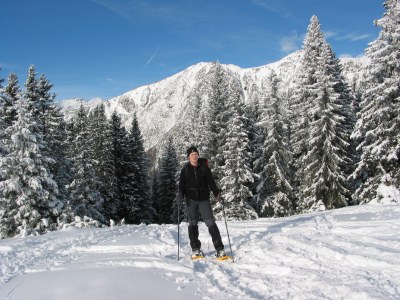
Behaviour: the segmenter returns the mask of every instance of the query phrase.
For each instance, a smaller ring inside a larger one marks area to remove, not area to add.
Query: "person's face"
[[[199,154],[196,152],[192,152],[191,154],[190,152],[189,159],[190,163],[193,165],[197,165],[198,157],[199,159]]]

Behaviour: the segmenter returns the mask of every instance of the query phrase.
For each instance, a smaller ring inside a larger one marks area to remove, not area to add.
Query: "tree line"
[[[198,82],[188,97],[185,115],[164,143],[157,169],[146,155],[137,117],[133,115],[129,132],[122,124],[116,111],[107,119],[103,103],[88,112],[82,104],[70,120],[66,120],[51,91],[53,86],[43,74],[38,79],[35,67],[30,66],[23,91],[15,74],[10,74],[6,86],[0,81],[0,234],[2,238],[18,235],[38,234],[84,220],[83,224],[111,225],[115,223],[171,223],[177,221],[177,211],[184,218],[184,203],[175,203],[177,176],[185,158],[179,155],[190,145],[198,146],[202,155],[210,160],[211,167],[224,196],[226,213],[229,219],[243,220],[261,217],[279,217],[364,203],[390,198],[399,193],[400,174],[399,85],[399,8],[396,0],[385,0],[386,13],[376,24],[382,28],[378,38],[366,50],[366,56],[370,61],[358,90],[352,90],[344,78],[341,65],[330,45],[326,42],[317,16],[312,16],[304,41],[300,65],[292,85],[282,93],[278,76],[273,72],[259,85],[247,87],[248,101],[244,101],[244,89],[241,82],[219,63],[214,64],[202,81]],[[217,218],[222,216],[222,205],[217,202],[214,207]]]
[[[400,15],[398,1],[388,0],[383,4],[386,10],[383,17],[375,23],[382,28],[378,38],[366,50],[366,58],[370,61],[362,75],[360,87],[352,90],[343,75],[342,67],[332,48],[326,41],[317,16],[312,17],[304,40],[301,60],[292,84],[285,89],[279,88],[279,77],[272,71],[267,79],[257,86],[246,87],[247,97],[245,102],[244,88],[239,78],[229,73],[229,69],[216,62],[189,97],[189,108],[184,119],[178,126],[174,143],[181,154],[191,144],[199,146],[204,156],[210,159],[217,181],[222,188],[228,218],[240,220],[261,217],[279,217],[372,202],[379,203],[400,202],[400,138],[399,123],[400,69],[398,62],[400,52],[398,19]],[[221,217],[222,204],[216,203],[214,208],[217,216]]]

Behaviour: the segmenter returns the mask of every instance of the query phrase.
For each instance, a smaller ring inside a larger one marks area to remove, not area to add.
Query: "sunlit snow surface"
[[[235,262],[217,262],[212,259],[213,253],[212,244],[205,224],[200,225],[200,238],[208,258],[203,261],[192,262],[189,258],[190,251],[185,223],[181,224],[181,236],[180,261],[177,260],[177,225],[123,226],[103,229],[83,228],[72,228],[35,237],[0,240],[0,299],[211,299],[396,299],[400,299],[400,205],[367,205],[277,219],[263,219],[241,222],[228,222],[229,230]],[[218,222],[228,253],[230,252],[224,222]]]

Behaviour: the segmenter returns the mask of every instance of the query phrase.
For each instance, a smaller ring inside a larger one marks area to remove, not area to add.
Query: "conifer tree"
[[[222,167],[221,185],[223,194],[225,201],[226,215],[229,219],[240,220],[257,219],[257,214],[249,204],[252,195],[250,187],[253,182],[253,176],[252,171],[249,165],[251,158],[250,148],[248,136],[243,119],[243,112],[239,87],[232,87],[229,102],[232,112],[228,121],[225,139],[225,145],[222,147],[225,163]],[[222,218],[221,205],[219,202],[214,208],[217,218]]]
[[[50,122],[48,114],[53,107],[54,110],[54,104],[55,94],[50,92],[53,86],[44,75],[41,75],[37,83],[38,109],[39,107],[39,122],[42,127],[43,133],[45,136],[50,126]]]
[[[26,80],[25,85],[24,97],[26,98],[28,105],[28,110],[31,112],[32,116],[37,123],[38,129],[42,130],[41,129],[42,122],[40,122],[39,117],[41,111],[40,104],[38,89],[38,82],[36,78],[37,73],[35,67],[31,64],[28,71],[28,75]]]
[[[262,159],[264,166],[260,176],[261,178],[259,188],[259,203],[260,211],[259,213],[261,217],[281,217],[288,216],[294,213],[293,196],[293,190],[291,182],[291,178],[289,168],[289,162],[292,155],[290,151],[286,137],[284,120],[283,120],[281,103],[282,101],[277,94],[278,80],[276,75],[273,71],[269,77],[270,87],[270,91],[267,92],[269,101],[262,114],[263,118],[262,122],[264,138],[262,150]]]
[[[3,88],[2,83],[5,79],[0,78],[0,159],[5,155],[6,151],[4,143],[5,137],[5,133],[6,123],[5,118],[6,120],[6,108],[5,110],[6,102],[6,96]],[[0,182],[2,177],[1,176],[1,171],[0,174]],[[0,192],[1,194],[1,189]]]
[[[89,144],[89,139],[90,133],[88,129],[88,122],[87,113],[82,104],[76,114],[74,121],[74,139],[72,142],[72,146],[74,150],[74,154],[72,158],[74,175],[74,179],[70,186],[71,208],[74,215],[82,218],[86,216],[105,224],[107,220],[104,215],[103,206],[104,199],[102,198],[98,188],[99,188],[99,182],[94,170],[95,163],[90,154]]]
[[[356,121],[357,101],[342,73],[343,68],[339,60],[336,56],[329,44],[326,44],[326,60],[325,73],[329,75],[329,84],[331,88],[332,95],[330,99],[334,108],[333,112],[336,118],[335,131],[336,138],[334,142],[336,147],[334,152],[338,155],[339,159],[337,161],[338,166],[343,177],[341,183],[345,189],[341,191],[346,198],[346,205],[352,203],[351,190],[354,190],[352,183],[349,179],[355,168],[355,166],[357,155],[355,144],[351,141],[351,135],[354,129]]]
[[[208,115],[209,115],[207,127],[208,135],[207,149],[206,156],[210,159],[213,173],[217,184],[222,177],[222,168],[225,163],[223,152],[223,147],[226,141],[227,124],[230,117],[232,109],[229,106],[229,97],[230,91],[229,82],[220,63],[216,63],[212,68],[209,75],[210,81],[210,87],[209,110]]]
[[[6,139],[5,130],[7,126],[6,119],[6,108],[5,110],[6,102],[6,97],[7,97],[3,88],[2,83],[5,79],[0,78],[0,159],[5,156],[7,152],[6,150],[5,141]],[[2,180],[2,173],[0,168],[0,183]],[[1,188],[0,187],[0,196],[2,192]]]
[[[59,194],[56,201],[52,202],[50,214],[54,221],[60,215],[69,198],[65,187],[71,182],[70,164],[67,162],[65,154],[65,128],[64,117],[59,106],[54,101],[56,96],[51,90],[53,86],[46,77],[45,75],[41,75],[37,81],[35,78],[34,68],[31,66],[28,79],[32,84],[36,84],[36,88],[26,84],[27,88],[32,96],[30,100],[31,105],[35,104],[36,110],[36,119],[44,139],[44,145],[43,152],[48,156],[55,160],[50,169],[51,173],[59,188]]]
[[[20,98],[18,105],[18,120],[11,126],[7,128],[7,135],[11,137],[7,142],[7,148],[10,152],[1,160],[0,167],[3,172],[4,179],[0,184],[3,191],[0,201],[0,207],[2,207],[0,214],[0,234],[2,238],[13,236],[17,234],[27,235],[45,232],[50,220],[48,220],[50,208],[53,202],[57,200],[58,188],[56,183],[52,178],[49,167],[54,161],[42,152],[43,137],[33,116],[32,112],[28,110],[29,105],[26,99]]]
[[[49,107],[45,114],[46,122],[46,131],[44,137],[46,144],[46,150],[54,161],[50,168],[54,180],[57,184],[59,191],[57,199],[59,199],[53,203],[50,213],[53,219],[61,218],[59,226],[63,226],[61,223],[70,220],[71,216],[69,204],[69,193],[67,187],[73,181],[72,168],[72,163],[67,157],[67,136],[66,123],[64,119],[64,115],[61,111],[61,108],[56,103],[52,103]]]
[[[366,48],[366,55],[372,62],[368,65],[364,80],[367,84],[363,93],[355,131],[352,136],[359,144],[358,148],[361,153],[361,159],[352,177],[361,181],[361,185],[354,193],[355,203],[364,203],[372,201],[381,202],[385,196],[383,192],[392,189],[399,193],[400,187],[399,161],[400,155],[400,88],[399,84],[400,76],[400,67],[399,63],[400,53],[400,4],[398,0],[385,0],[384,5],[385,11],[383,17],[374,23],[381,28],[378,38]],[[400,201],[393,195],[386,196],[389,201]]]
[[[6,127],[10,126],[16,121],[17,113],[17,102],[21,94],[18,79],[16,75],[12,73],[11,73],[8,78],[8,83],[4,90],[4,104],[3,108],[4,112],[3,112],[5,119],[5,125]]]
[[[178,153],[185,153],[186,149],[192,145],[196,145],[203,155],[208,156],[207,139],[207,109],[205,96],[207,93],[204,89],[204,83],[198,83],[193,89],[193,93],[189,95],[189,101],[187,111],[185,115],[184,121],[181,127],[181,131],[182,141],[181,146]]]
[[[268,100],[267,92],[265,92],[266,88],[266,82],[264,82],[261,89],[260,94],[264,95],[264,97],[256,98],[252,106],[254,125],[255,135],[252,141],[250,141],[252,144],[252,170],[254,179],[254,183],[252,187],[253,199],[253,206],[258,213],[260,213],[261,207],[260,195],[259,194],[260,186],[264,180],[262,173],[266,163],[264,158],[264,147],[265,139],[267,135],[265,131],[265,121],[262,115],[265,113]]]
[[[111,153],[113,157],[116,183],[116,197],[111,204],[110,210],[114,220],[121,221],[123,218],[128,224],[134,222],[130,218],[130,211],[136,207],[134,196],[134,191],[132,185],[135,179],[132,171],[131,173],[132,168],[129,163],[128,138],[126,129],[122,125],[120,116],[114,111],[109,121],[111,128]]]
[[[107,219],[112,219],[116,217],[111,214],[115,210],[112,208],[114,200],[118,198],[117,184],[116,179],[115,162],[112,149],[112,133],[110,124],[106,117],[104,105],[102,102],[90,113],[89,117],[90,143],[90,154],[94,161],[94,171],[98,179],[99,185],[99,191],[104,201],[104,209]]]
[[[257,162],[259,160],[261,147],[260,140],[261,142],[261,128],[258,124],[260,120],[260,102],[258,94],[261,94],[256,85],[250,86],[249,97],[249,103],[245,106],[244,111],[244,116],[243,118],[245,127],[248,134],[249,144],[249,151],[251,155],[249,162],[249,166],[252,170],[253,182],[250,187],[253,196],[249,204],[258,212],[258,203],[257,187],[260,182],[259,172]]]
[[[138,224],[142,222],[146,223],[150,223],[153,218],[155,213],[150,202],[148,170],[150,163],[145,153],[142,135],[140,129],[136,113],[133,114],[131,130],[128,136],[128,147],[130,154],[130,164],[132,169],[134,181],[132,182],[135,204],[132,208],[131,212],[131,218],[134,223]]]
[[[347,192],[345,175],[342,167],[346,161],[346,150],[348,146],[348,137],[344,131],[346,119],[342,114],[344,108],[338,92],[334,87],[337,83],[336,73],[332,69],[332,64],[335,59],[333,52],[325,41],[317,17],[312,16],[304,44],[303,74],[304,72],[303,83],[304,94],[303,100],[308,111],[303,111],[303,117],[307,118],[306,136],[308,137],[305,141],[305,149],[299,158],[297,177],[301,191],[298,206],[300,211],[311,211],[319,209],[331,209],[347,205],[346,196]]]
[[[159,224],[165,224],[176,223],[173,219],[174,200],[176,196],[177,188],[178,165],[178,160],[177,156],[176,151],[173,146],[171,138],[169,139],[162,154],[160,171],[159,172],[159,189],[158,187],[159,198],[158,205],[159,209],[158,213],[159,219]]]

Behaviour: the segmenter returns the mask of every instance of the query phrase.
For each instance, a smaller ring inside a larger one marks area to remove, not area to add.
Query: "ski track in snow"
[[[0,240],[0,280],[3,285],[27,274],[37,272],[50,272],[60,270],[84,270],[100,268],[123,268],[145,270],[153,270],[165,280],[176,285],[179,300],[185,298],[181,292],[188,286],[195,287],[195,299],[279,299],[400,299],[400,206],[386,206],[369,213],[368,206],[360,206],[326,212],[295,216],[279,219],[261,219],[253,221],[228,222],[235,262],[216,262],[211,258],[214,254],[206,226],[200,223],[200,235],[207,258],[200,261],[190,261],[190,249],[187,234],[187,224],[181,224],[181,260],[177,262],[177,225],[130,225],[101,229],[69,229],[35,237]],[[230,251],[224,222],[218,223],[228,255]],[[19,282],[8,293],[7,298],[18,288]]]

